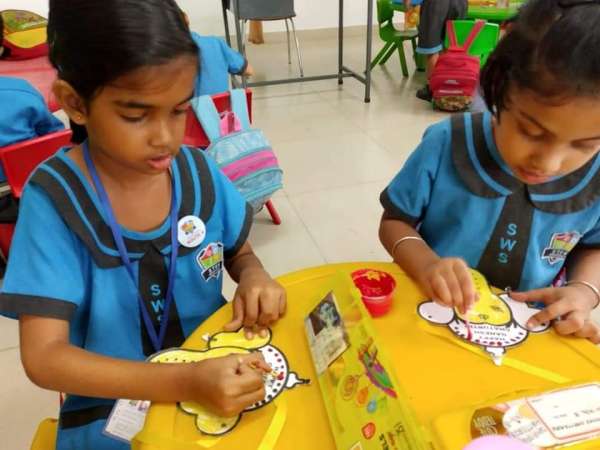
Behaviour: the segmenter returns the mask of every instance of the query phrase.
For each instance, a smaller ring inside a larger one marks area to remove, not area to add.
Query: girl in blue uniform
[[[227,45],[227,44],[222,38],[214,36],[202,36],[192,31],[191,35],[198,48],[200,65],[200,72],[196,82],[195,96],[208,95],[212,95],[228,91],[229,87],[229,75],[241,75],[250,76],[253,74],[253,70],[244,56]]]
[[[0,147],[6,146],[48,134],[64,128],[63,123],[50,112],[41,94],[27,81],[19,78],[0,76],[0,123]],[[4,182],[6,179],[2,168],[0,166],[0,182]]]
[[[245,56],[228,46],[224,39],[216,36],[204,36],[192,31],[191,36],[197,47],[198,51],[199,71],[195,85],[195,96],[210,95],[222,93],[229,90],[229,75],[238,75],[253,76],[253,70]],[[189,27],[189,19],[186,13],[182,10],[181,12],[188,27]]]
[[[600,332],[589,316],[600,300],[600,250],[600,53],[597,46],[600,41],[600,2],[584,0],[531,0],[524,7],[510,32],[503,38],[482,72],[481,87],[490,113],[462,115],[429,127],[420,145],[380,197],[385,210],[380,227],[380,240],[397,263],[416,280],[426,295],[444,305],[466,310],[477,300],[467,266],[478,268],[496,287],[518,289],[524,292],[512,294],[517,300],[545,302],[546,307],[532,318],[529,326],[559,318],[555,328],[561,334],[585,337],[600,343]],[[564,266],[567,270],[567,283],[561,287],[549,287]]]
[[[262,370],[269,370],[258,356],[225,357],[192,364],[150,364],[143,361],[157,350],[179,345],[202,322],[225,303],[221,294],[224,269],[238,282],[229,329],[246,328],[248,334],[261,333],[285,312],[285,292],[264,270],[247,241],[253,211],[218,168],[199,151],[181,147],[187,111],[197,73],[197,50],[174,0],[109,0],[101,2],[82,0],[50,0],[49,27],[50,58],[59,75],[53,91],[71,120],[76,146],[62,150],[36,170],[25,189],[8,267],[0,298],[0,313],[20,319],[21,358],[28,376],[36,385],[68,394],[60,413],[56,449],[128,449],[130,445],[102,434],[116,398],[145,399],[158,402],[197,401],[223,416],[232,416],[264,397]]]

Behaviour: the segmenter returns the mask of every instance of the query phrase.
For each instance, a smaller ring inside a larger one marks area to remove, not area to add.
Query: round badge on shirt
[[[199,246],[204,241],[206,234],[206,227],[203,221],[198,217],[189,215],[180,219],[178,223],[178,240],[181,245],[188,248],[193,248]]]

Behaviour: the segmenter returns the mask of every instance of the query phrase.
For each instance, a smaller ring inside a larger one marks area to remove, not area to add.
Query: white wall
[[[338,16],[338,0],[295,0],[295,7],[297,15],[295,20],[297,29],[308,29],[333,28],[337,26]],[[220,0],[179,0],[179,6],[189,14],[192,29],[201,33],[220,35],[224,34]],[[366,0],[345,0],[345,26],[366,25]],[[0,9],[24,9],[33,11],[46,16],[48,12],[48,0],[0,0]],[[285,28],[282,21],[268,22],[264,24],[265,31],[283,31]],[[89,0],[93,1],[103,1],[101,0]]]

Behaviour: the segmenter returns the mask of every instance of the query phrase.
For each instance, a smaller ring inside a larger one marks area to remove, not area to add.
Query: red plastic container
[[[394,278],[389,273],[373,269],[368,268],[355,271],[351,275],[355,286],[360,290],[363,302],[372,317],[378,317],[387,313],[391,307],[393,295],[396,285]]]

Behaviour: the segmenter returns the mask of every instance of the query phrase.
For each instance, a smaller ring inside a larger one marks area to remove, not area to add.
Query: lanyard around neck
[[[154,325],[140,293],[137,279],[120,227],[116,220],[110,201],[91,158],[87,141],[82,144],[84,159],[106,217],[122,261],[135,287],[143,320],[155,351],[161,350],[165,338],[172,301],[176,275],[176,266],[178,250],[177,227],[177,198],[174,178],[171,174],[172,185],[170,214],[171,250],[167,292],[164,309],[161,318],[158,336]]]

